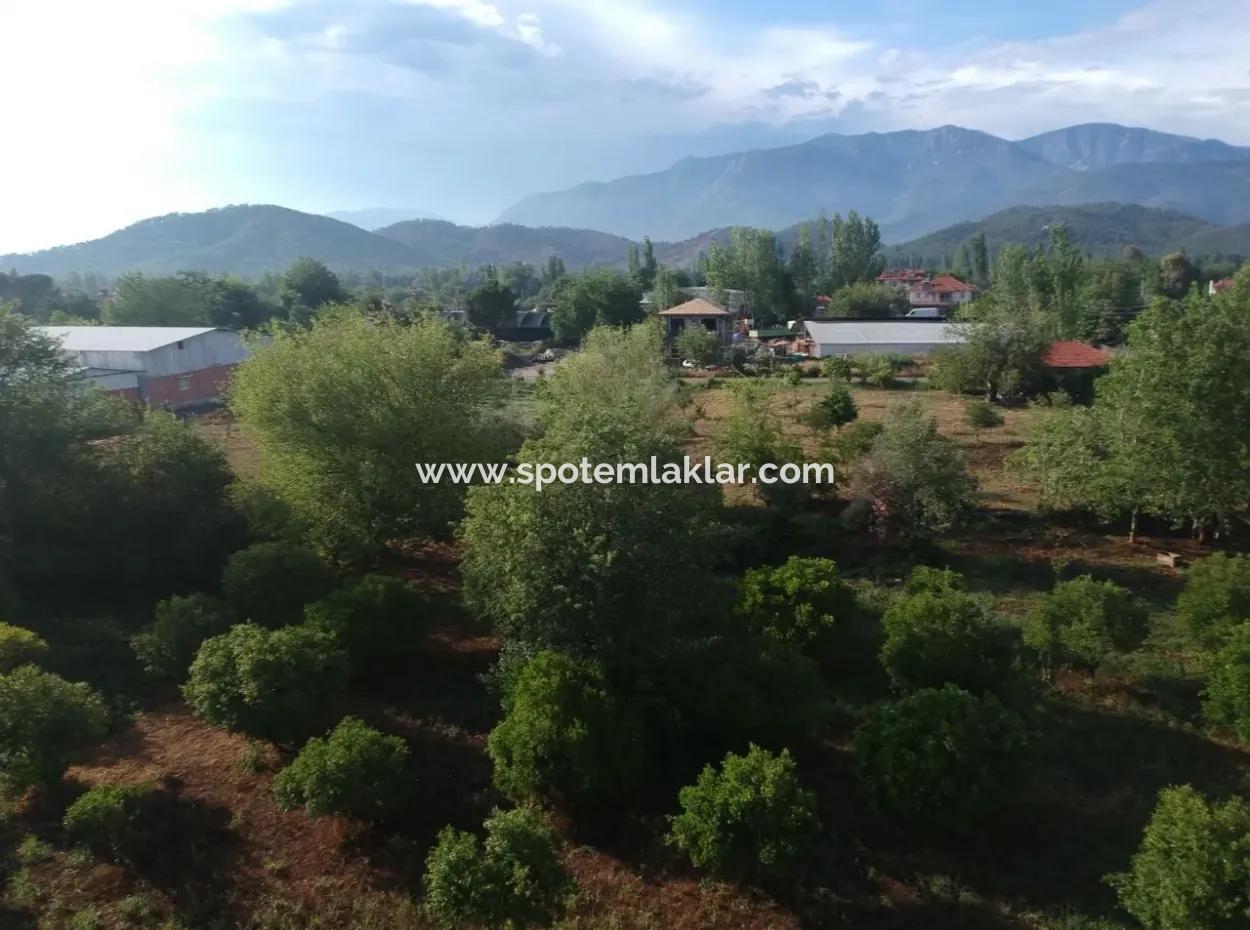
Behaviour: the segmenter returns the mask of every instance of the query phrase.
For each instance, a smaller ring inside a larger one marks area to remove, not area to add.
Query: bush
[[[1026,741],[1021,722],[992,695],[978,698],[951,684],[939,689],[923,689],[875,708],[856,734],[855,747],[860,775],[875,806],[886,815],[930,827],[962,832],[971,826],[970,819],[992,807],[1010,791],[1021,769]]]
[[[874,353],[859,357],[856,361],[855,366],[861,378],[865,383],[887,388],[892,387],[896,375],[901,366],[897,357],[885,354]]]
[[[912,595],[924,592],[960,592],[964,590],[965,584],[963,576],[949,568],[941,569],[921,565],[913,568],[904,584],[904,593]]]
[[[494,781],[501,790],[516,798],[559,798],[574,803],[592,804],[616,799],[635,783],[642,763],[640,725],[612,691],[599,664],[553,651],[539,652],[520,669],[505,696],[505,716],[489,736],[488,751],[494,765]]]
[[[1250,619],[1250,558],[1241,555],[1233,556],[1217,553],[1195,562],[1186,572],[1184,587],[1177,601],[1177,615],[1195,640],[1208,647],[1217,647],[1234,627]]]
[[[1190,786],[1164,788],[1127,872],[1107,877],[1117,892],[1121,906],[1146,927],[1170,930],[1240,930],[1250,924],[1250,806],[1240,797],[1221,803],[1210,803]]]
[[[417,643],[419,634],[423,632],[422,601],[404,580],[384,575],[371,574],[305,607],[305,624],[332,634],[348,652],[354,674],[368,674],[381,670],[406,656]]]
[[[0,674],[8,673],[20,666],[34,662],[48,651],[47,643],[38,635],[27,629],[6,623],[0,622]]]
[[[979,432],[983,429],[990,429],[1003,425],[1004,417],[998,409],[983,400],[970,400],[965,405],[965,422],[979,438]]]
[[[231,556],[223,572],[222,585],[225,597],[241,619],[265,626],[273,627],[299,623],[304,606],[330,592],[334,585],[334,578],[330,569],[315,552],[302,547],[282,542],[261,542],[239,551]]]
[[[72,838],[95,851],[121,859],[129,859],[144,845],[146,833],[141,822],[144,805],[152,793],[151,789],[136,786],[99,785],[89,789],[68,807],[63,817],[62,826]]]
[[[822,373],[827,377],[835,381],[848,382],[854,374],[854,364],[852,358],[841,356],[828,356],[822,360]]]
[[[486,838],[482,843],[472,834],[449,827],[443,828],[426,861],[426,909],[441,927],[456,928],[467,923],[518,930],[550,924],[559,916],[574,884],[559,862],[557,837],[536,810],[523,807],[507,811],[495,810],[485,822]]]
[[[913,593],[904,593],[895,598],[884,614],[883,625],[886,637],[880,653],[880,660],[895,687],[902,689],[931,688],[950,683],[975,693],[1000,690],[1010,677],[1013,657],[1005,632],[976,598],[956,588],[923,587]],[[916,584],[941,584],[940,580],[927,573],[924,581],[916,580]]]
[[[1147,638],[1149,617],[1146,607],[1127,590],[1109,581],[1099,582],[1086,575],[1056,585],[1028,614],[1022,628],[1024,643],[1039,655],[1049,669],[1061,664],[1087,668],[1095,668],[1113,653],[1133,650]]]
[[[867,455],[871,450],[875,441],[884,429],[884,424],[880,421],[857,420],[840,429],[830,440],[828,446],[829,456],[834,462],[845,466]]]
[[[855,420],[859,414],[849,386],[844,382],[834,380],[827,395],[811,407],[806,418],[809,426],[815,428],[840,427]]]
[[[101,697],[86,684],[66,680],[28,665],[0,677],[0,780],[6,788],[16,791],[34,785],[50,785],[59,780],[73,753],[104,739],[108,724],[108,712]]]
[[[232,613],[225,603],[204,594],[197,593],[186,597],[173,596],[158,603],[154,610],[154,621],[147,629],[132,638],[132,647],[140,663],[149,674],[171,680],[183,679],[198,649],[206,638],[225,632],[231,625]]]
[[[1210,723],[1231,725],[1241,740],[1250,741],[1250,622],[1235,627],[1211,662],[1205,690],[1204,715]]]
[[[242,624],[203,643],[192,664],[182,693],[193,711],[217,725],[275,740],[291,739],[315,726],[335,697],[344,689],[348,675],[347,658],[330,635],[307,627],[289,627],[271,631],[252,624]]]
[[[678,797],[683,812],[671,818],[669,842],[684,851],[695,866],[721,873],[751,876],[755,878],[774,877],[793,869],[808,853],[819,828],[813,794],[803,790],[797,778],[795,764],[788,751],[772,754],[752,744],[745,756],[728,753],[719,771],[711,765],[704,768],[696,784],[682,788]]]
[[[840,618],[844,619],[855,607],[854,597],[841,579],[836,564],[829,559],[792,556],[779,567],[761,567],[748,570],[743,577],[740,597],[734,611],[750,632],[793,644],[802,649],[826,645]]]
[[[287,811],[303,805],[310,816],[343,815],[370,822],[380,821],[405,800],[411,786],[406,769],[409,750],[402,738],[383,734],[353,717],[346,717],[324,738],[311,738],[296,758],[275,777],[272,788],[279,807]]]

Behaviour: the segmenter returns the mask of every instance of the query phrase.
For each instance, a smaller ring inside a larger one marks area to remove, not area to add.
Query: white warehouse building
[[[927,356],[937,348],[962,344],[966,339],[960,327],[941,321],[889,320],[840,320],[836,321],[808,321],[804,323],[812,357],[819,357],[881,353],[915,356]]]

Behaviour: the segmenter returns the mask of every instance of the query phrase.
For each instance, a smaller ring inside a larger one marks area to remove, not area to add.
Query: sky
[[[525,194],[664,168],[681,158],[787,144],[827,132],[852,133],[957,124],[1014,139],[1082,122],[1110,121],[1250,145],[1250,23],[1243,0],[878,0],[682,0],[109,0],[6,0],[0,71],[5,132],[0,138],[0,253],[32,250],[96,237],[147,216],[240,203],[275,203],[312,212],[383,206],[418,208],[464,223],[486,224]]]

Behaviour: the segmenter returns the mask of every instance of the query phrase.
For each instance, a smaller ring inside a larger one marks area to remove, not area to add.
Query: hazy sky
[[[1244,0],[881,0],[698,0],[669,4],[632,0],[5,0],[0,76],[5,132],[0,141],[0,253],[89,239],[145,216],[236,203],[276,203],[311,211],[387,206],[423,208],[462,222],[487,223],[523,194],[665,167],[677,158],[794,142],[822,132],[928,128],[950,122],[1014,138],[1078,122],[1113,121],[1250,144],[1250,23]]]

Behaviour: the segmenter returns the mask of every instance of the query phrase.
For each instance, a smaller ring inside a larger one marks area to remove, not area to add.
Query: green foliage
[[[980,431],[984,429],[991,429],[1002,425],[1004,421],[1002,413],[992,405],[982,400],[970,400],[965,404],[964,411],[965,423],[979,436]]]
[[[828,283],[831,287],[836,288],[860,282],[870,282],[884,269],[884,260],[881,255],[881,238],[879,229],[875,221],[852,210],[844,219],[836,213],[831,221],[829,234],[830,248],[830,259]]]
[[[882,353],[871,353],[860,356],[855,359],[855,371],[864,383],[886,388],[893,386],[896,375],[900,368],[903,360],[896,356]]]
[[[505,694],[505,716],[489,736],[488,751],[494,765],[494,783],[514,798],[559,799],[575,804],[594,805],[616,799],[635,784],[642,768],[641,730],[627,703],[614,693],[600,665],[553,651],[543,651],[524,664]]]
[[[855,608],[854,597],[840,578],[836,564],[829,559],[792,556],[781,566],[749,569],[743,577],[740,597],[735,608],[736,615],[751,633],[790,643],[802,649],[827,646],[835,629]]]
[[[1090,576],[1086,575],[1059,584],[1039,601],[1027,616],[1022,628],[1024,644],[1036,652],[1049,669],[1062,664],[1094,669],[1113,653],[1129,651],[1141,645],[1147,636],[1149,619],[1146,607],[1129,591],[1109,581],[1096,581]]]
[[[62,821],[62,826],[70,837],[95,851],[123,860],[131,858],[145,844],[146,834],[142,820],[145,802],[153,795],[151,789],[139,786],[127,786],[104,784],[92,787],[80,796],[67,808]]]
[[[1210,665],[1205,690],[1204,715],[1211,723],[1231,725],[1241,740],[1250,741],[1250,621],[1232,628]]]
[[[934,355],[935,366],[930,378],[937,387],[956,393],[981,392],[989,402],[997,401],[1001,393],[1022,394],[1035,393],[1041,383],[1042,359],[1052,339],[1047,324],[1040,315],[1021,312],[1011,305],[1001,309],[995,304],[982,308],[979,300],[975,305],[982,311],[972,320],[958,324],[966,341],[963,345],[944,349]]]
[[[231,406],[256,446],[261,465],[256,480],[285,504],[319,550],[345,560],[367,560],[396,539],[445,534],[461,514],[465,488],[452,482],[423,484],[414,472],[414,463],[490,462],[500,460],[516,438],[499,405],[506,382],[499,377],[499,354],[483,341],[470,342],[445,323],[423,319],[408,324],[367,318],[349,308],[319,314],[309,331],[279,332],[235,370]]]
[[[821,363],[823,375],[836,382],[849,382],[854,374],[854,360],[847,356],[826,356]]]
[[[875,442],[885,427],[880,420],[858,420],[848,424],[828,440],[827,447],[828,456],[835,462],[844,466],[863,458],[871,452]]]
[[[507,811],[495,810],[485,823],[486,837],[483,843],[471,834],[447,826],[440,834],[426,861],[426,909],[439,925],[451,929],[468,923],[505,930],[517,930],[548,925],[558,917],[575,885],[559,862],[558,838],[536,809],[522,807]]]
[[[424,602],[403,579],[377,574],[370,574],[307,606],[304,612],[306,624],[332,634],[347,651],[354,675],[366,675],[383,670],[408,657],[425,631]]]
[[[953,586],[939,589],[933,570],[924,570],[925,574],[911,589],[896,597],[884,613],[883,622],[886,637],[879,657],[895,687],[901,689],[935,688],[950,683],[973,693],[998,692],[1011,677],[1013,655],[1005,634],[979,600]]]
[[[300,625],[271,630],[244,623],[202,644],[190,668],[182,694],[194,712],[220,726],[276,740],[289,740],[316,726],[332,702],[347,685],[348,660],[331,635]]]
[[[1207,646],[1218,646],[1232,630],[1250,619],[1250,556],[1216,553],[1197,561],[1186,570],[1184,587],[1177,601],[1176,610],[1177,616],[1195,640]]]
[[[991,808],[1010,792],[1023,765],[1026,740],[1021,722],[992,695],[979,698],[949,684],[940,689],[923,689],[874,708],[856,735],[855,748],[860,775],[875,805],[884,813],[899,820],[935,828],[964,832],[972,826],[971,819]]]
[[[735,466],[741,464],[750,465],[752,474],[756,473],[761,465],[772,463],[778,466],[789,463],[801,464],[803,460],[802,448],[797,441],[787,435],[772,405],[775,388],[768,382],[752,379],[731,383],[732,405],[721,419],[712,438],[718,460]],[[800,484],[790,485],[775,483],[757,485],[756,490],[767,504],[784,507],[794,505],[806,496],[806,488]]]
[[[959,522],[970,507],[975,481],[967,472],[962,454],[951,440],[938,434],[935,420],[926,414],[919,403],[915,401],[892,408],[887,415],[883,430],[874,441],[865,464],[865,487],[874,503],[874,524],[879,534],[906,539],[924,538],[944,530]]]
[[[668,842],[684,851],[696,867],[724,874],[745,875],[758,878],[790,875],[809,852],[819,829],[814,795],[800,786],[794,761],[786,749],[775,755],[752,744],[745,755],[727,754],[720,768],[706,766],[695,784],[682,788],[678,797],[683,812],[670,818],[671,828]]]
[[[1250,807],[1241,797],[1222,802],[1210,802],[1190,786],[1164,788],[1127,872],[1108,877],[1118,894],[1120,905],[1146,927],[1170,930],[1241,930],[1250,920]]]
[[[700,366],[708,366],[714,364],[719,360],[723,347],[720,339],[715,333],[700,325],[686,325],[674,341],[675,349],[683,359],[689,360]]]
[[[858,416],[858,410],[853,398],[849,385],[842,381],[835,380],[831,385],[828,393],[812,407],[808,417],[809,424],[815,427],[840,427],[855,420]]]
[[[608,268],[594,268],[561,278],[553,290],[552,297],[554,304],[550,317],[550,324],[554,337],[562,342],[573,343],[579,342],[596,326],[627,326],[642,320],[643,312],[641,308],[642,290],[635,279]]]
[[[0,622],[0,674],[7,674],[20,666],[35,662],[48,651],[47,643],[35,633],[22,627]]]
[[[827,311],[833,317],[866,318],[898,317],[905,314],[910,306],[906,290],[898,287],[867,281],[859,281],[844,286],[833,292]]]
[[[510,287],[493,277],[479,285],[466,297],[465,308],[469,321],[475,325],[493,332],[501,327],[513,325],[516,311],[516,297]]]
[[[108,724],[108,713],[101,697],[86,684],[70,681],[28,665],[0,676],[0,780],[7,789],[17,791],[33,785],[48,786],[59,780],[73,753],[104,739]]]
[[[765,230],[734,227],[730,232],[728,244],[712,241],[704,258],[704,270],[708,286],[721,291],[741,290],[747,293],[756,323],[765,326],[785,319],[791,307],[790,283],[773,233]]]
[[[290,318],[304,320],[325,305],[341,303],[350,297],[341,285],[337,276],[322,263],[304,256],[291,265],[282,276],[280,284],[280,299]]]
[[[376,823],[404,803],[411,790],[411,778],[407,771],[408,747],[401,737],[384,735],[356,718],[347,716],[323,738],[311,738],[295,759],[274,778],[272,789],[278,806],[287,811],[303,805],[309,816],[341,815]]]
[[[154,607],[154,622],[143,631],[132,638],[132,646],[140,663],[150,675],[171,680],[182,680],[203,641],[207,638],[225,632],[233,621],[234,615],[226,604],[201,592],[185,597],[173,596],[160,602]]]
[[[274,627],[299,622],[305,606],[329,592],[334,584],[333,572],[315,552],[297,545],[280,542],[263,542],[254,544],[233,554],[226,565],[222,577],[222,586],[226,599],[237,615],[247,621]]]
[[[278,308],[263,301],[254,288],[239,280],[226,277],[211,277],[203,273],[183,271],[172,276],[150,277],[138,272],[123,273],[114,285],[111,299],[105,305],[104,322],[115,325],[142,326],[211,326],[238,329],[256,328],[275,314]]]

